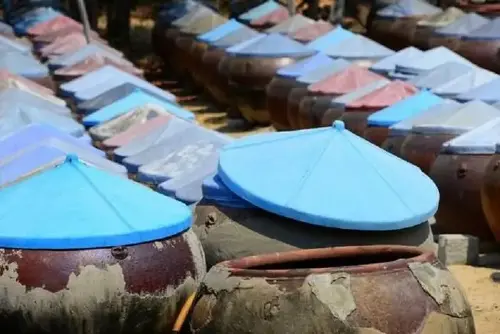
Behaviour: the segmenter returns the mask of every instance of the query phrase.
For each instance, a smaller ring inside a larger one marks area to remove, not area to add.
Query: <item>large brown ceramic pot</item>
[[[412,39],[411,44],[412,45],[420,49],[426,50],[430,48],[429,45],[429,41],[431,37],[434,33],[435,27],[425,26],[419,26],[417,25],[415,32]]]
[[[482,209],[481,194],[481,190],[488,165],[492,159],[492,155],[441,154],[438,156],[431,169],[429,175],[436,184],[439,189],[440,195],[440,202],[438,211],[435,215],[436,219],[436,224],[432,227],[436,233],[456,234],[454,233],[474,235],[485,240],[494,240],[493,236]]]
[[[368,117],[372,114],[384,108],[379,108],[375,109],[346,109],[346,110],[339,119],[345,123],[345,128],[357,135],[363,137],[364,133],[368,126]]]
[[[189,56],[190,60],[189,68],[190,74],[195,84],[202,87],[204,86],[205,80],[203,76],[204,75],[203,58],[205,53],[209,47],[207,43],[198,40],[194,40],[189,51]]]
[[[188,296],[196,290],[197,285],[205,274],[205,262],[201,245],[191,229],[167,239],[147,243],[110,248],[70,250],[65,251],[41,250],[0,249],[0,277],[2,288],[0,292],[0,325],[4,333],[49,333],[53,334],[86,333],[169,333],[180,308]]]
[[[429,49],[441,46],[443,46],[453,51],[457,52],[460,48],[461,40],[459,36],[448,36],[436,34],[431,34],[431,35],[428,40],[428,47]]]
[[[181,59],[179,55],[179,51],[176,45],[176,39],[182,35],[178,27],[171,27],[163,31],[161,41],[161,45],[158,50],[159,54],[166,63],[175,74],[181,73],[175,68]]]
[[[392,49],[397,50],[410,46],[417,29],[417,22],[427,17],[428,16],[417,16],[413,17],[401,18],[396,19],[376,18],[372,23],[369,29],[369,37]]]
[[[297,83],[296,78],[279,76],[275,76],[266,88],[266,97],[267,109],[270,115],[271,122],[276,130],[290,130],[291,128],[289,123],[287,114],[288,104],[288,97],[293,88],[297,87]]]
[[[444,143],[456,137],[458,135],[448,134],[420,134],[414,133],[408,135],[402,144],[400,153],[402,158],[420,168],[425,174],[429,174],[432,165],[441,151],[441,148]]]
[[[208,268],[219,262],[247,256],[269,253],[320,247],[385,244],[417,246],[430,251],[435,251],[435,245],[429,223],[425,222],[421,224],[410,228],[394,231],[363,231],[345,230],[316,226],[299,222],[273,214],[257,208],[233,208],[211,203],[202,202],[195,208],[195,224],[193,228],[203,246],[205,252]]]
[[[352,246],[314,249],[268,254],[224,262],[211,269],[198,290],[190,316],[189,325],[191,333],[209,334],[216,333],[235,334],[239,333],[336,334],[365,334],[374,333],[397,334],[474,334],[475,330],[471,308],[459,284],[445,266],[440,263],[432,252],[425,252],[417,248],[400,246]]]
[[[460,54],[472,62],[488,70],[498,73],[500,73],[500,40],[461,40],[458,50]]]
[[[333,99],[341,95],[342,94],[323,94],[308,92],[307,96],[306,96],[300,101],[297,118],[298,118],[298,125],[300,129],[304,129],[313,128],[321,126],[321,123],[325,113],[329,108]]]
[[[372,143],[380,147],[383,145],[389,134],[389,128],[387,127],[373,126],[368,126],[364,132],[363,137]]]
[[[499,207],[500,199],[500,154],[495,154],[490,161],[489,165],[487,166],[486,173],[483,180],[483,186],[481,190],[481,195],[483,211],[486,217],[489,226],[496,241],[500,241],[500,205]]]
[[[283,57],[277,58],[271,57],[267,58],[261,57],[231,56],[229,60],[229,80],[233,87],[238,107],[244,117],[248,122],[266,125],[270,124],[270,117],[266,105],[266,100],[265,89],[276,73],[278,69],[310,56],[310,53],[299,58]]]
[[[286,108],[287,115],[287,119],[291,129],[299,129],[300,127],[298,115],[299,113],[301,100],[308,96],[308,84],[300,82],[297,82],[297,86],[290,91],[287,102],[287,110]]]
[[[381,147],[385,150],[391,153],[396,156],[401,157],[401,150],[404,142],[406,138],[404,135],[393,135],[395,136],[388,135],[388,136],[382,144]]]

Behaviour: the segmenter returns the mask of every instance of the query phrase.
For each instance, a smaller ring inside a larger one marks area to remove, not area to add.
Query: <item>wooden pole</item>
[[[291,16],[295,15],[296,10],[295,5],[295,0],[287,0],[287,5],[289,13],[290,17]]]
[[[90,45],[90,32],[91,30],[89,21],[87,11],[84,0],[77,0],[78,5],[80,14],[80,16],[84,29],[84,34],[88,45],[89,43]]]
[[[335,0],[335,2],[331,9],[329,20],[333,25],[340,24],[342,23],[344,15],[345,5],[345,0]]]

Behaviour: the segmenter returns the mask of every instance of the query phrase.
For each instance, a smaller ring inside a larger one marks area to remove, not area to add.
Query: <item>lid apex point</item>
[[[78,156],[76,155],[78,154],[73,153],[69,153],[66,155],[66,159],[65,159],[67,163],[77,163],[79,160]]]
[[[345,124],[344,122],[339,120],[336,120],[332,123],[332,127],[337,130],[340,131],[345,130]]]

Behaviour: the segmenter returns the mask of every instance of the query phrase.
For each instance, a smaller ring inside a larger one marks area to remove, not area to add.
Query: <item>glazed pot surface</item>
[[[488,70],[498,73],[500,73],[500,40],[480,40],[476,41],[472,40],[462,40],[459,46],[458,52],[463,56],[472,62]]]
[[[334,98],[340,96],[337,94],[317,94],[309,93],[309,95],[303,98],[299,106],[298,119],[300,128],[304,129],[320,127],[322,125],[322,121],[326,112],[331,106],[331,102]]]
[[[387,138],[389,133],[389,128],[385,127],[374,127],[368,126],[368,127],[365,131],[363,137],[372,143],[380,147],[382,147],[383,144]]]
[[[500,208],[498,204],[500,201],[500,154],[495,154],[490,161],[489,165],[487,167],[485,176],[483,182],[483,186],[481,192],[481,196],[483,211],[486,217],[489,226],[496,241],[500,241]]]
[[[287,115],[288,101],[288,97],[293,88],[298,87],[295,78],[275,76],[266,88],[266,97],[267,99],[266,106],[269,113],[271,122],[275,129],[280,130],[289,130],[290,126]]]
[[[428,43],[428,47],[429,49],[441,46],[443,46],[453,51],[458,51],[460,47],[461,41],[459,37],[451,36],[442,36],[434,34],[429,37]]]
[[[429,43],[429,41],[435,29],[432,27],[418,27],[417,25],[412,41],[412,45],[420,49],[425,50],[429,49],[430,48]]]
[[[189,327],[192,333],[288,333],[292,334],[335,333],[382,333],[391,334],[414,333],[471,334],[475,333],[474,323],[470,306],[459,284],[445,267],[437,261],[432,252],[424,253],[416,248],[399,246],[357,246],[314,249],[277,253],[240,259],[219,264],[208,273],[200,287],[190,317]]]
[[[165,62],[172,68],[174,68],[179,59],[178,54],[178,50],[176,46],[176,40],[181,34],[178,28],[172,27],[165,30],[162,34],[161,43],[163,44],[159,48],[161,49],[160,54]]]
[[[440,196],[440,203],[439,208],[436,214],[436,223],[432,229],[438,233],[452,234],[456,233],[473,235],[485,240],[493,240],[493,236],[483,212],[481,198],[481,190],[488,165],[492,158],[492,155],[463,155],[441,154],[436,159],[430,171],[429,175],[439,188]]]
[[[229,62],[223,49],[214,49],[209,49],[204,53],[203,60],[203,73],[205,81],[205,88],[218,104],[225,106],[231,105],[232,101],[229,95],[229,87],[227,75]]]
[[[308,95],[307,84],[298,82],[298,87],[292,89],[288,97],[287,110],[287,118],[290,125],[291,129],[299,129],[299,122],[298,117],[300,106],[302,99]]]
[[[368,117],[372,114],[378,110],[361,110],[349,109],[348,111],[344,112],[340,118],[345,124],[346,129],[363,138],[364,133],[368,126]]]
[[[389,137],[385,140],[381,146],[383,149],[391,153],[392,154],[401,158],[401,150],[404,142],[406,138],[405,136],[387,136]]]
[[[394,50],[400,50],[410,45],[417,28],[417,22],[424,17],[410,17],[408,18],[388,19],[380,18],[376,18],[372,23],[369,29],[369,37],[370,37],[388,47]]]
[[[191,62],[189,70],[192,77],[196,85],[203,87],[206,82],[205,77],[205,72],[203,64],[203,58],[204,54],[208,48],[208,45],[205,43],[200,41],[194,40],[189,51]]]

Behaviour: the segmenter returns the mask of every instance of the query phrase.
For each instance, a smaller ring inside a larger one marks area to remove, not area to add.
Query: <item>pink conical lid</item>
[[[172,116],[162,114],[144,123],[137,124],[129,128],[125,131],[118,134],[108,139],[103,142],[103,146],[107,149],[111,149],[120,147],[125,145],[135,139],[146,135],[152,132],[156,129],[168,123],[172,117]]]
[[[280,7],[272,12],[257,19],[250,22],[250,25],[256,27],[254,26],[275,25],[284,21],[289,18],[289,12],[286,8],[282,7]]]
[[[86,37],[80,32],[73,32],[68,35],[62,36],[57,37],[51,44],[47,45],[40,50],[40,54],[44,57],[49,57],[56,56],[76,51],[78,49],[87,45]],[[97,41],[103,43],[107,43],[99,38]],[[95,41],[97,39],[90,38]]]
[[[30,90],[38,93],[41,95],[45,95],[52,96],[56,94],[53,91],[48,88],[28,79],[18,75],[12,73],[6,70],[0,69],[0,81],[4,81],[13,80],[18,82],[26,87]]]
[[[414,86],[399,80],[395,80],[387,85],[350,103],[346,106],[348,110],[354,108],[358,109],[360,108],[373,109],[381,109],[391,105],[415,94],[418,92],[418,88]]]
[[[95,54],[86,58],[82,61],[75,64],[71,66],[62,68],[55,71],[55,75],[61,76],[78,77],[107,65],[111,65],[119,69],[134,75],[138,76],[142,76],[143,71],[130,65],[129,63],[124,62],[120,62],[111,59],[101,54]]]
[[[55,31],[46,34],[37,36],[33,38],[33,41],[39,43],[50,43],[57,39],[59,37],[63,37],[68,35],[72,33],[82,33],[83,35],[83,28],[80,26],[71,25]],[[96,39],[100,39],[100,37],[98,33],[94,31],[91,31],[90,34],[91,37]]]
[[[326,21],[318,21],[313,24],[299,29],[293,32],[290,37],[298,41],[303,42],[308,42],[314,40],[332,30],[333,30],[334,26],[330,23]]]
[[[309,86],[308,91],[319,94],[335,94],[342,95],[353,91],[376,81],[384,79],[384,77],[368,70],[367,69],[357,65],[351,65],[342,71],[329,76],[322,80]]]
[[[28,28],[27,34],[31,36],[38,36],[42,35],[63,29],[69,26],[76,26],[83,30],[82,24],[66,16],[62,15],[59,15],[54,18],[48,21],[37,24],[29,29]]]

